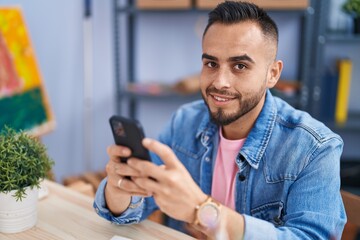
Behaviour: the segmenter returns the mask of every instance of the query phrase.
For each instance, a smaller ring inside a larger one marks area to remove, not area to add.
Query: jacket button
[[[239,175],[238,179],[241,181],[243,181],[247,178],[243,175]]]

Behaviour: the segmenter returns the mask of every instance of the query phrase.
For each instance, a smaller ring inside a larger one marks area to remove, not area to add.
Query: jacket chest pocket
[[[281,202],[271,202],[273,203],[268,203],[255,208],[251,210],[251,215],[254,217],[273,223],[276,227],[284,225],[284,223],[282,219],[283,217],[283,207],[285,205]]]

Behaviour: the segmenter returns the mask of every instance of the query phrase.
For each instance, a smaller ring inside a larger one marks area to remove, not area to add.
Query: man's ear
[[[268,75],[267,87],[270,88],[274,87],[278,80],[279,80],[283,67],[283,62],[280,60],[276,60],[269,66]]]

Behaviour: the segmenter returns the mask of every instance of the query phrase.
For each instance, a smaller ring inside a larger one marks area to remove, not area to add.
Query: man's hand
[[[129,206],[131,197],[132,195],[141,196],[148,196],[147,191],[143,189],[138,186],[132,181],[126,178],[126,176],[135,177],[140,177],[139,172],[126,164],[120,162],[120,157],[127,157],[131,155],[131,151],[127,148],[122,146],[113,145],[107,148],[107,152],[110,158],[110,159],[106,166],[107,178],[107,184],[105,190],[105,197],[107,205],[110,211],[115,215],[119,215]]]
[[[173,218],[179,220],[189,223],[193,223],[195,219],[195,207],[205,201],[207,197],[193,180],[189,173],[169,147],[155,140],[148,139],[144,139],[143,144],[146,148],[158,155],[164,163],[164,165],[158,166],[151,162],[130,157],[127,163],[120,163],[119,157],[128,157],[132,154],[127,147],[113,145],[108,148],[108,152],[110,159],[106,167],[108,175],[108,182],[105,191],[106,202],[110,211],[115,215],[120,215],[129,205],[131,195],[146,196],[153,196],[158,206],[164,213]],[[229,239],[237,239],[242,238],[244,231],[244,219],[242,215],[224,206],[223,205],[221,216],[221,225],[215,229],[198,229],[208,236],[213,237],[219,233],[223,233],[227,234]],[[196,236],[202,238],[198,231]],[[125,178],[125,176],[130,176],[131,180]],[[196,231],[190,231],[192,234]]]
[[[127,184],[122,187],[129,187],[126,192],[133,193],[144,193],[144,191],[153,196],[160,209],[166,214],[176,219],[191,223],[194,221],[195,215],[195,206],[205,201],[207,197],[193,180],[189,173],[169,147],[155,140],[147,138],[143,140],[143,145],[148,149],[158,155],[165,164],[161,166],[158,166],[150,162],[132,158],[128,160],[127,167],[122,167],[122,174],[126,173],[131,176],[134,185],[130,185],[129,181],[123,182]]]

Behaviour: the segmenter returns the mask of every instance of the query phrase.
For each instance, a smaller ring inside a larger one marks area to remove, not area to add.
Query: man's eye
[[[216,67],[218,65],[214,62],[209,62],[205,64],[207,67],[212,68]]]
[[[236,69],[241,70],[245,69],[246,67],[246,65],[242,64],[236,64],[235,67]]]

